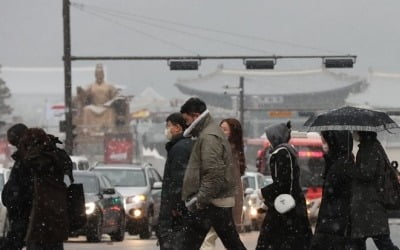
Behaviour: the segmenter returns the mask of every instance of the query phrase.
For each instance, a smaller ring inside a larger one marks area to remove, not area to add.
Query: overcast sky
[[[400,0],[338,0],[334,1],[306,0],[297,1],[289,0],[270,1],[214,0],[75,0],[87,5],[82,11],[76,8],[71,8],[72,55],[79,55],[233,55],[238,55],[357,54],[358,58],[354,69],[346,70],[351,74],[365,76],[369,66],[379,71],[400,72]],[[62,28],[62,0],[0,0],[0,63],[5,67],[19,67],[62,66],[63,43]],[[170,72],[165,62],[102,62],[107,65],[108,81],[127,86],[130,94],[137,94],[147,86],[152,86],[164,95],[170,97],[179,95],[178,91],[173,85],[178,77],[194,77],[198,74],[206,74],[214,70],[221,63],[230,68],[243,68],[242,61],[223,62],[203,61],[199,72]],[[321,61],[299,61],[278,62],[276,69],[320,67]],[[258,40],[174,25],[166,21],[262,38]],[[74,62],[72,66],[93,66],[96,62]],[[104,12],[101,8],[115,10],[120,12]],[[167,20],[159,23],[151,18]],[[87,85],[89,81],[75,84]],[[28,90],[39,86],[27,86]],[[179,33],[172,30],[180,30],[186,33]]]

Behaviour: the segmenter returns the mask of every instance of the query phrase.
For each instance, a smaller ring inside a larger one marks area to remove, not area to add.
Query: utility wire
[[[123,24],[105,16],[94,12],[82,9],[81,8],[74,5],[71,5],[80,11],[86,14],[94,16],[98,18],[106,21],[123,27],[127,29],[135,32],[158,41],[169,45],[173,47],[181,50],[195,55],[199,55],[199,53],[189,49],[187,49],[177,44],[172,42],[147,33],[141,30],[132,27],[128,25]]]
[[[217,33],[243,38],[261,41],[282,45],[307,49],[320,52],[339,53],[339,52],[317,47],[309,46],[304,45],[296,43],[271,39],[267,39],[263,37],[251,35],[247,35],[238,33],[215,29],[192,25],[177,22],[164,19],[151,17],[123,11],[112,9],[104,8],[99,6],[93,5],[89,5],[78,3],[75,4],[80,5],[84,5],[85,7],[89,7],[93,9],[97,9],[102,11],[106,11],[130,17],[134,16],[139,18],[151,20],[158,22],[167,23],[188,28],[206,31],[209,32]]]
[[[272,54],[271,52],[259,49],[252,48],[238,44],[222,40],[204,36],[194,33],[177,29],[172,28],[157,24],[156,24],[146,21],[139,20],[132,17],[126,17],[108,12],[109,11],[97,10],[98,11],[85,9],[79,9],[82,11],[87,11],[93,13],[97,13],[114,17],[126,19],[134,22],[143,24],[158,28],[175,32],[188,35],[196,38],[211,41],[216,42],[235,47],[255,52],[262,53]]]

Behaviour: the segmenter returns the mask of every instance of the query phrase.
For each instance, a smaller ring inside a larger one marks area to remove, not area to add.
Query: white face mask
[[[329,146],[325,143],[322,144],[322,149],[324,153],[327,153],[329,150]]]
[[[164,132],[166,139],[170,141],[171,140],[173,136],[169,128],[166,128]]]
[[[354,140],[358,142],[360,142],[360,137],[358,132],[357,131],[353,131],[352,135]]]

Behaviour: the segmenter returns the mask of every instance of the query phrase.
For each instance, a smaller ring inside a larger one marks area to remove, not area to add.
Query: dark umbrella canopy
[[[304,126],[309,127],[307,131],[315,131],[338,130],[361,131],[368,131],[379,132],[385,130],[396,128],[399,128],[399,125],[390,118],[386,113],[372,110],[348,106],[332,110],[327,112],[310,118],[305,122]]]

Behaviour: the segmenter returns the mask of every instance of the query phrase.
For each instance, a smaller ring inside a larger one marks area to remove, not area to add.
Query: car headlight
[[[131,215],[132,215],[136,218],[140,218],[143,214],[142,210],[140,209],[133,209],[135,210],[131,210]]]
[[[146,196],[144,195],[137,195],[128,197],[127,196],[126,203],[139,203],[146,200]]]
[[[258,212],[256,208],[252,207],[250,210],[250,214],[252,217],[256,217],[258,214]]]
[[[85,204],[86,212],[87,215],[92,214],[95,210],[96,206],[94,202],[90,202]]]

